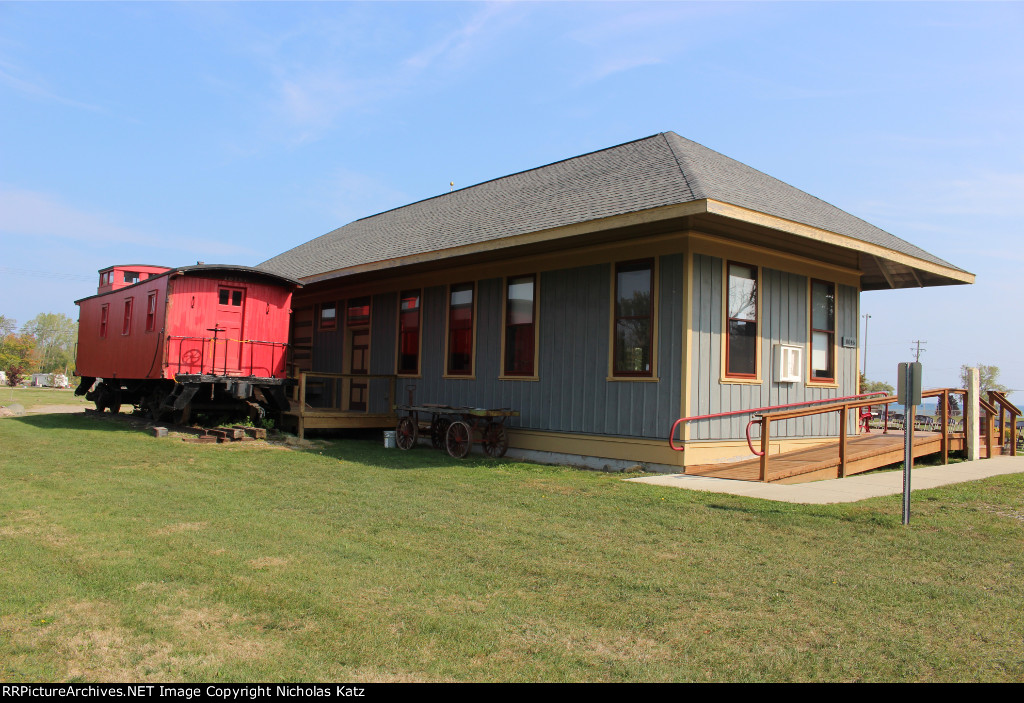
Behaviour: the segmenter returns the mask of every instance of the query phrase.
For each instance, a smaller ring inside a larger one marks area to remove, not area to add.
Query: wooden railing
[[[839,452],[839,476],[845,478],[849,420],[849,410],[881,405],[885,407],[899,401],[895,395],[885,397],[835,403],[828,405],[764,414],[750,422],[761,424],[760,452],[755,452],[760,458],[760,480],[765,481],[768,474],[769,451],[772,422],[828,413],[839,413],[840,423]],[[949,426],[949,396],[959,394],[963,396],[962,408],[966,408],[967,390],[943,388],[922,392],[922,398],[939,397],[939,409],[941,420],[941,448],[943,464],[948,463],[950,433]],[[981,405],[986,411],[986,429],[984,433],[990,457],[992,452],[992,419],[996,414],[996,407],[983,399],[979,399]],[[994,399],[1000,404],[1000,409],[1020,416],[1020,411],[1003,397]],[[1000,433],[1000,446],[1004,436]],[[915,418],[909,418],[913,424]],[[1000,428],[1005,424],[1000,421]],[[990,391],[990,398],[994,397]]]
[[[999,422],[999,447],[1006,447],[1006,417],[1009,416],[1011,430],[1010,455],[1016,456],[1017,437],[1016,424],[1017,418],[1021,416],[1021,411],[1007,399],[1003,392],[989,390],[988,394],[990,403],[994,406],[998,406]],[[989,417],[994,417],[994,411]],[[991,456],[991,449],[988,454]],[[991,428],[991,419],[989,424]]]
[[[297,376],[292,399],[296,401],[300,413],[305,412],[307,404],[316,409],[342,412],[365,413],[370,412],[371,401],[369,395],[369,387],[372,380],[387,379],[389,389],[385,412],[390,412],[395,403],[396,383],[396,376],[383,374],[363,374],[316,372],[300,371]],[[365,382],[367,395],[364,409],[352,409],[350,401],[350,395],[352,384]]]

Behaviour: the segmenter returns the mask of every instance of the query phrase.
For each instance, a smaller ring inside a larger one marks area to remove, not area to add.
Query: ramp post
[[[968,368],[968,385],[965,406],[963,410],[966,416],[965,429],[965,438],[967,449],[967,457],[969,461],[979,460],[980,422],[980,376],[978,368]]]

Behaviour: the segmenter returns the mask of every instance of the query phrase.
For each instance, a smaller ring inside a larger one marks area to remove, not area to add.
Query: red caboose
[[[82,378],[76,393],[94,401],[98,409],[117,412],[122,404],[131,404],[156,417],[167,416],[177,422],[186,422],[192,410],[224,410],[248,403],[254,414],[285,411],[289,405],[284,391],[286,357],[292,293],[299,285],[296,281],[249,267],[218,265],[199,265],[174,268],[136,265],[102,269],[97,295],[75,301],[80,306],[77,372]]]

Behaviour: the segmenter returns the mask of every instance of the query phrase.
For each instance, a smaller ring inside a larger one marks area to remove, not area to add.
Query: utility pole
[[[911,352],[915,354],[915,361],[919,363],[921,353],[928,350],[921,347],[922,344],[928,344],[927,340],[913,340],[912,343],[916,346],[911,348]]]

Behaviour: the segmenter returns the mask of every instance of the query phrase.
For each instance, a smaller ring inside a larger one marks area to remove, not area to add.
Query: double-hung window
[[[403,375],[415,375],[419,374],[421,290],[416,290],[402,292],[400,296],[399,323],[399,341],[397,373]]]
[[[818,280],[811,280],[810,340],[811,344],[810,363],[810,381],[815,382],[833,382],[835,378],[835,284]]]
[[[100,312],[100,321],[99,336],[101,339],[107,337],[107,332],[109,316],[109,304],[102,304]]]
[[[617,264],[615,270],[615,288],[613,346],[613,375],[618,376],[649,377],[653,375],[652,365],[654,266],[652,259]]]
[[[319,330],[335,330],[337,327],[337,304],[334,302],[321,303],[319,307]]]
[[[523,376],[530,377],[535,375],[536,335],[536,275],[527,275],[507,278],[506,285],[505,325],[505,342],[503,371],[505,376]]]
[[[122,335],[129,335],[131,330],[134,297],[129,297],[124,300],[124,312],[122,330]]]
[[[157,295],[157,291],[153,291],[148,294],[147,305],[146,331],[150,332],[155,331],[156,327]]]
[[[349,300],[346,311],[346,325],[350,327],[368,326],[370,322],[371,297],[360,298]]]
[[[757,340],[758,284],[757,267],[729,262],[727,266],[728,277],[727,296],[726,377],[757,378]]]
[[[447,371],[448,375],[463,376],[473,376],[473,363],[474,283],[462,283],[449,288]]]

